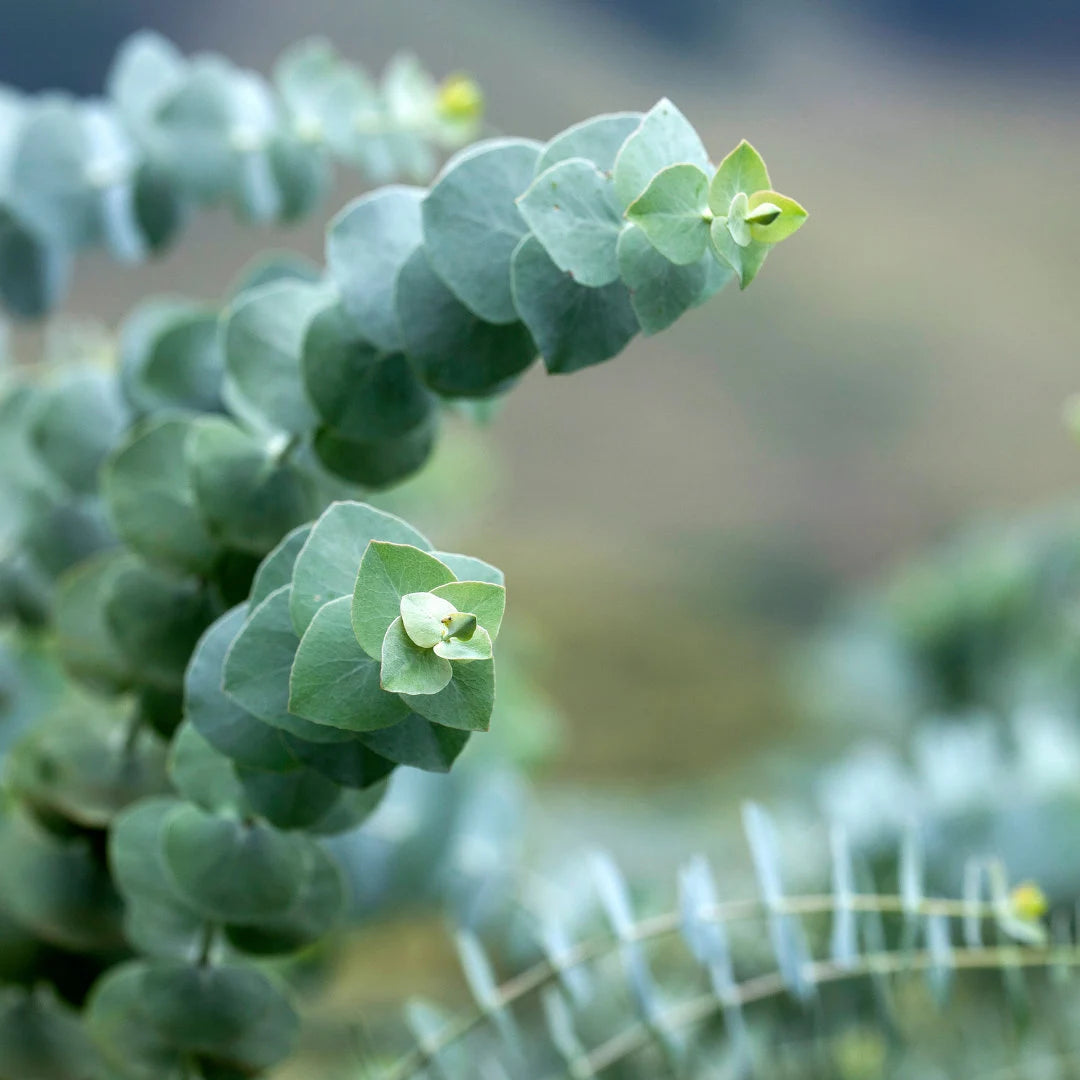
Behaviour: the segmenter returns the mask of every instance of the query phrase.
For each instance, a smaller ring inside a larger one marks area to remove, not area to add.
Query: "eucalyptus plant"
[[[477,131],[481,96],[461,75],[438,86],[411,60],[395,61],[377,87],[323,42],[289,50],[270,83],[217,57],[184,58],[159,38],[141,34],[120,51],[104,101],[0,97],[0,295],[15,315],[42,315],[60,300],[75,251],[98,244],[131,261],[161,250],[193,207],[226,202],[251,221],[288,221],[310,210],[325,187],[331,155],[392,183],[356,198],[329,222],[324,269],[294,258],[263,261],[217,305],[174,296],[144,300],[109,341],[73,365],[20,364],[9,375],[0,408],[0,498],[5,506],[0,601],[14,627],[67,674],[6,756],[0,817],[0,929],[26,948],[6,956],[0,934],[0,976],[21,985],[51,977],[39,951],[85,957],[84,975],[55,982],[81,1018],[43,989],[0,996],[0,1077],[215,1079],[255,1076],[290,1054],[299,1020],[277,968],[261,961],[306,948],[332,930],[346,901],[342,873],[322,839],[354,829],[373,810],[396,767],[444,772],[492,718],[506,592],[502,572],[475,556],[440,550],[410,524],[365,500],[417,472],[431,454],[446,407],[472,408],[509,390],[539,356],[550,373],[567,373],[614,358],[638,332],[657,333],[735,279],[748,286],[771,247],[803,224],[803,208],[775,191],[760,156],[744,142],[715,168],[698,134],[673,104],[592,118],[546,141],[489,137],[457,152],[425,188],[435,148],[457,146]]]

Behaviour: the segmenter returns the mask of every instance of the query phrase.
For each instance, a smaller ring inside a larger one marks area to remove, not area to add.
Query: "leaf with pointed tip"
[[[666,258],[680,266],[697,263],[705,253],[708,245],[710,213],[708,203],[709,178],[703,170],[692,164],[676,164],[663,169],[653,177],[645,191],[627,208],[626,219],[641,228],[654,247]]]
[[[403,695],[403,700],[415,712],[434,723],[466,731],[487,731],[490,723],[495,691],[494,660],[489,660],[452,664],[452,679],[439,693],[427,695]]]
[[[384,636],[382,652],[380,681],[383,689],[391,692],[407,694],[411,697],[438,694],[451,680],[453,671],[449,661],[437,655],[430,649],[419,648],[406,634],[400,615],[389,626]]]
[[[371,539],[412,545],[426,551],[432,546],[422,535],[401,519],[362,503],[352,502],[334,502],[319,518],[296,559],[293,575],[293,589],[290,601],[290,613],[297,633],[302,634],[320,608],[330,600],[354,594],[358,569]],[[381,649],[381,631],[377,648]],[[378,649],[370,655],[379,656]]]
[[[623,225],[610,177],[600,172],[592,162],[582,158],[570,158],[555,165],[536,178],[518,200],[523,218],[556,265],[581,285],[594,288],[610,284],[618,278],[616,247],[619,232]]]
[[[454,575],[447,566],[426,552],[412,545],[373,540],[364,553],[355,582],[352,607],[352,625],[357,640],[368,655],[382,660],[387,629],[395,619],[401,619],[401,598],[410,593],[433,591],[437,587],[455,581]]]
[[[504,586],[482,581],[457,581],[445,585],[441,585],[431,590],[434,595],[451,603],[457,611],[475,614],[479,626],[486,630],[493,642],[498,636],[505,609],[506,591]]]
[[[515,305],[538,346],[546,368],[551,373],[571,372],[608,360],[621,352],[638,331],[638,323],[626,287],[618,280],[599,288],[589,288],[579,283],[556,265],[538,239],[531,235],[523,238],[513,257],[512,277]]]
[[[422,202],[424,246],[432,269],[464,305],[483,320],[495,324],[514,323],[517,319],[510,288],[510,261],[514,248],[528,229],[515,199],[529,186],[542,146],[531,140],[498,138],[478,143],[450,159]]]
[[[720,163],[710,183],[708,203],[714,214],[724,216],[728,214],[732,200],[740,193],[750,196],[757,192],[771,188],[768,172],[764,162],[757,150],[743,139]]]
[[[751,212],[767,206],[778,211],[774,218],[771,214],[768,221],[756,221],[750,218],[750,231],[752,239],[759,243],[776,244],[796,232],[805,222],[808,216],[807,211],[796,201],[775,191],[763,190],[752,194],[748,200],[748,207]]]
[[[323,606],[309,625],[300,642],[290,676],[289,711],[314,722],[346,730],[364,732],[391,727],[409,717],[409,710],[396,695],[387,692],[380,687],[380,663],[362,650],[353,631],[351,619],[352,597],[341,597]]]
[[[740,246],[731,235],[726,221],[720,218],[715,218],[710,228],[710,242],[713,253],[734,272],[739,282],[740,289],[744,289],[754,280],[769,252],[770,246],[752,240],[746,247]]]
[[[634,133],[629,136],[619,152],[613,167],[613,177],[616,194],[622,210],[627,207],[644,192],[652,178],[659,172],[673,164],[688,163],[706,170],[709,166],[708,154],[693,126],[669,100],[664,98],[647,113]]]

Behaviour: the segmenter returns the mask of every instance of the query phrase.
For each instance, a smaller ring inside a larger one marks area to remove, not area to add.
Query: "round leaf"
[[[193,573],[205,573],[211,568],[218,554],[218,548],[201,517],[187,467],[185,448],[191,429],[191,421],[165,417],[136,432],[106,465],[102,477],[103,495],[116,531],[127,544],[148,560]]]
[[[498,324],[515,322],[517,318],[510,290],[510,262],[514,248],[528,229],[514,200],[529,186],[541,148],[538,143],[519,139],[493,139],[475,145],[450,160],[422,202],[424,244],[432,269],[467,308],[486,322]]]
[[[429,695],[439,693],[451,680],[453,672],[450,663],[430,649],[424,649],[414,644],[405,631],[400,616],[390,624],[384,637],[381,662],[380,683],[384,690],[411,695]]]
[[[398,274],[410,255],[422,243],[421,202],[425,193],[421,188],[392,185],[352,200],[330,223],[327,234],[326,258],[329,274],[341,292],[341,301],[356,334],[383,352],[401,351],[402,339],[394,301],[395,282]]]
[[[419,248],[410,258],[399,274],[396,301],[405,343],[405,352],[416,366],[424,382],[439,394],[449,397],[485,398],[506,389],[536,359],[536,347],[526,327],[519,322],[496,325],[476,316],[458,300],[431,268],[424,250]],[[509,263],[512,252],[507,257],[507,293],[510,289]]]
[[[257,768],[282,770],[291,768],[294,761],[283,741],[281,732],[258,719],[231,699],[222,689],[224,657],[245,620],[246,608],[242,604],[223,615],[208,628],[198,643],[189,664],[185,679],[185,717],[211,745],[237,763]]]
[[[575,281],[573,277],[558,268],[536,237],[529,235],[522,240],[513,259],[513,287],[516,306],[539,348],[546,368],[551,373],[570,372],[608,360],[622,351],[638,331],[638,323],[627,288],[619,281],[600,288],[588,288]]]
[[[323,421],[345,439],[370,442],[402,436],[412,431],[428,417],[434,407],[431,395],[421,384],[405,357],[399,353],[388,354],[357,335],[348,316],[340,305],[334,304],[321,310],[309,324],[303,345],[303,377],[307,390]],[[392,303],[392,293],[386,302]]]
[[[187,804],[171,810],[162,827],[162,849],[166,870],[182,898],[206,918],[220,922],[249,922],[285,912],[297,898],[305,864],[305,842],[297,835],[282,833],[260,822],[248,823],[210,814]]]
[[[260,418],[264,424],[294,434],[303,434],[315,426],[316,416],[304,392],[300,371],[300,359],[304,332],[311,317],[325,301],[325,290],[317,285],[294,280],[277,280],[242,292],[222,315],[222,337],[226,368],[225,397],[236,414]]]
[[[380,689],[380,664],[362,650],[353,631],[351,620],[352,597],[341,597],[323,606],[309,625],[300,642],[291,672],[289,710],[311,721],[351,731],[370,731],[398,724],[409,716],[409,711],[397,696]]]

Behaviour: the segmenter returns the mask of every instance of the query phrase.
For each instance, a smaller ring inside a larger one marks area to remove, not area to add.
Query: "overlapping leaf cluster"
[[[85,978],[64,992],[79,1001],[97,972],[86,1016],[97,1050],[74,1049],[80,1076],[252,1076],[286,1054],[297,1023],[286,993],[250,957],[290,952],[324,936],[343,904],[340,872],[319,841],[363,821],[395,766],[444,772],[493,714],[495,644],[505,604],[501,573],[475,558],[439,551],[409,524],[358,501],[361,490],[389,486],[418,470],[432,450],[442,400],[487,398],[508,389],[540,353],[550,371],[570,371],[613,357],[639,329],[656,332],[729,279],[722,242],[689,263],[671,259],[641,197],[664,195],[660,173],[683,164],[709,167],[699,139],[674,107],[664,101],[650,113],[601,117],[541,143],[489,139],[452,159],[430,190],[392,185],[350,203],[329,226],[326,271],[291,260],[266,264],[244,279],[222,309],[174,297],[145,302],[124,322],[113,358],[14,379],[1,403],[0,495],[6,508],[0,595],[4,611],[54,649],[73,681],[6,758],[0,833],[0,909],[53,947],[89,957]],[[189,205],[228,200],[253,219],[289,217],[307,205],[325,172],[328,149],[379,174],[425,173],[428,143],[453,140],[475,117],[477,101],[467,81],[436,91],[408,65],[393,68],[378,93],[323,46],[306,46],[281,64],[276,98],[256,77],[205,57],[186,62],[156,39],[141,38],[124,52],[111,80],[111,104],[86,106],[56,99],[12,105],[2,151],[0,289],[14,308],[35,313],[53,302],[73,249],[101,241],[131,255],[164,243]],[[712,232],[722,216],[735,243],[793,210],[760,186],[763,165],[723,209],[694,226]],[[43,998],[20,998],[9,1014],[48,1024],[66,1031],[67,1019]]]
[[[435,170],[437,150],[462,145],[474,134],[482,107],[478,90],[469,80],[457,76],[438,86],[410,54],[396,57],[377,84],[359,66],[343,61],[328,42],[313,39],[287,51],[276,66],[273,82],[209,53],[186,58],[161,36],[142,32],[123,45],[110,72],[105,98],[80,101],[58,93],[27,97],[0,87],[0,298],[14,313],[33,316],[48,311],[63,297],[77,251],[104,246],[118,259],[134,263],[169,244],[195,208],[225,202],[245,221],[288,222],[308,214],[329,190],[333,158],[354,165],[378,183],[399,175],[424,180]]]

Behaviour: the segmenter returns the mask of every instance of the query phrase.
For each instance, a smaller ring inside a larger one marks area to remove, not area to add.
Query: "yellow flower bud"
[[[441,116],[448,120],[459,122],[467,122],[477,119],[482,113],[484,105],[483,95],[477,83],[471,77],[459,74],[450,76],[443,82],[439,90],[437,109]]]
[[[1047,913],[1049,905],[1046,896],[1039,886],[1032,882],[1026,882],[1015,886],[1010,895],[1010,903],[1012,911],[1017,917],[1029,921],[1035,921],[1041,918]]]

